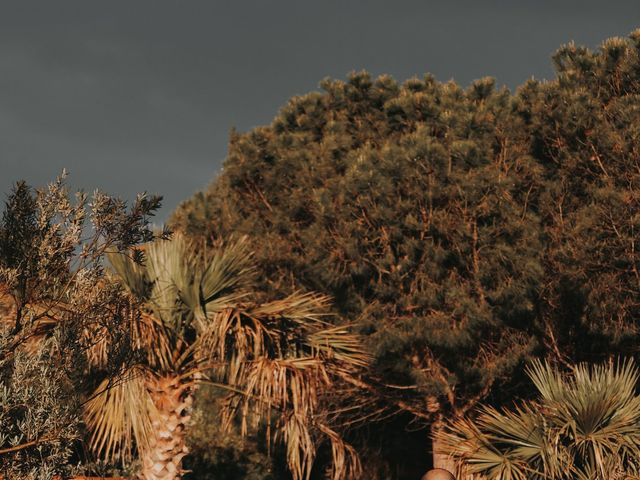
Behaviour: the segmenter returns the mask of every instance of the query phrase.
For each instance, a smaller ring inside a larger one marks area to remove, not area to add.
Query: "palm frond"
[[[263,304],[249,311],[250,316],[263,322],[268,325],[277,320],[286,320],[294,325],[285,328],[290,336],[297,335],[300,343],[308,347],[308,352],[319,355],[328,360],[333,360],[353,368],[359,368],[367,366],[370,362],[370,355],[364,350],[361,339],[356,335],[350,332],[346,326],[333,326],[325,320],[330,314],[329,309],[331,302],[328,296],[311,293],[305,294],[297,292],[283,299]]]
[[[240,414],[243,432],[247,431],[249,421],[254,429],[262,419],[271,428],[271,411],[277,412],[272,437],[286,443],[288,463],[295,480],[309,479],[319,437],[323,437],[331,442],[334,459],[332,479],[343,479],[358,472],[360,467],[355,451],[331,428],[327,416],[320,407],[321,395],[331,387],[333,377],[343,376],[367,365],[370,359],[362,348],[358,338],[345,327],[336,327],[327,322],[330,302],[328,297],[316,294],[295,293],[281,300],[255,305],[244,301],[253,271],[250,253],[244,240],[220,248],[207,255],[196,255],[191,245],[178,234],[169,241],[156,241],[146,246],[144,266],[128,265],[129,258],[116,260],[124,282],[133,281],[132,292],[141,291],[138,282],[146,285],[144,300],[152,315],[143,312],[133,331],[134,345],[147,353],[146,365],[155,371],[169,372],[183,385],[190,385],[205,375],[228,387],[233,393],[228,397],[227,419]],[[123,451],[131,452],[133,439],[143,441],[148,424],[143,419],[144,412],[131,412],[124,405],[125,396],[137,385],[128,383],[129,390],[116,390],[92,400],[92,413],[88,417],[95,432],[92,442],[95,448],[112,456]],[[98,417],[99,409],[113,410],[105,420]]]
[[[254,269],[251,262],[252,256],[244,239],[217,249],[212,254],[204,256],[198,255],[193,245],[182,235],[175,235],[169,240],[159,239],[145,246],[144,264],[139,264],[126,254],[111,254],[109,258],[114,268],[130,291],[138,298],[147,301],[155,316],[162,320],[165,324],[178,331],[195,319],[202,323],[209,313],[216,312],[237,304],[247,293],[244,287],[249,283]]]
[[[339,362],[354,367],[359,367],[363,368],[369,365],[371,361],[371,356],[364,349],[362,345],[362,341],[360,337],[350,332],[344,326],[336,326],[338,327],[325,328],[309,334],[305,340],[306,344],[315,352],[319,352],[329,359],[334,359]]]
[[[284,298],[262,304],[251,309],[250,314],[258,318],[269,318],[278,319],[285,318],[297,323],[303,327],[316,328],[318,323],[326,325],[331,325],[323,319],[331,315],[328,310],[331,304],[331,300],[328,296],[315,293],[306,293],[296,292]]]
[[[89,444],[93,451],[112,461],[130,459],[135,446],[141,451],[146,448],[152,435],[152,427],[151,420],[155,414],[155,407],[145,385],[145,377],[147,373],[140,369],[136,368],[123,373],[119,379],[102,381],[92,397],[85,405],[85,421],[90,432]]]
[[[564,396],[564,379],[560,372],[556,370],[548,363],[535,360],[527,367],[526,372],[543,399],[547,401],[551,401],[562,400]]]
[[[135,261],[133,252],[129,255],[122,252],[109,252],[106,256],[111,266],[122,280],[125,287],[132,293],[134,297],[145,300],[148,296],[150,291],[151,283],[144,265]]]
[[[448,451],[460,462],[464,463],[468,473],[485,475],[489,478],[519,479],[532,478],[540,478],[542,467],[546,461],[545,440],[542,426],[543,420],[538,412],[531,408],[522,408],[512,412],[501,412],[492,408],[485,408],[475,421],[467,419],[457,419],[450,424],[447,429],[438,434],[439,439]]]
[[[250,282],[255,269],[252,262],[252,254],[249,249],[246,236],[237,241],[217,249],[205,260],[205,266],[199,277],[199,285],[202,303],[206,306],[206,313],[214,313],[236,305],[247,293],[245,288]]]
[[[143,311],[141,312],[135,312],[135,317],[132,323],[132,347],[144,355],[147,365],[157,371],[168,372],[173,370],[174,348],[172,340],[166,327],[163,322],[154,316]]]
[[[243,434],[251,426],[256,429],[260,419],[266,419],[269,427],[272,410],[277,412],[274,439],[280,439],[286,443],[288,464],[296,480],[308,478],[314,458],[318,435],[323,436],[331,442],[334,455],[333,478],[338,479],[359,470],[359,464],[353,448],[336,438],[332,429],[321,418],[320,395],[331,386],[336,367],[352,371],[367,364],[368,358],[359,345],[356,337],[341,327],[328,328],[324,321],[315,322],[325,313],[317,307],[326,308],[326,297],[297,295],[291,303],[283,301],[246,309],[227,309],[209,316],[207,330],[200,335],[202,357],[218,363],[219,367],[211,370],[216,380],[237,389],[229,398],[225,412],[227,425],[236,413],[240,414]],[[297,348],[291,348],[292,339],[305,339]],[[287,331],[277,328],[281,320],[289,325]],[[311,318],[307,324],[305,318]]]
[[[341,478],[352,479],[359,478],[362,471],[362,466],[358,455],[355,449],[343,440],[341,436],[336,432],[323,423],[318,423],[316,427],[330,440],[333,460],[330,471],[328,472],[331,479],[343,479]]]
[[[360,469],[359,461],[354,449],[342,440],[319,416],[319,395],[331,385],[330,375],[324,362],[316,357],[306,357],[282,359],[271,359],[262,357],[246,365],[245,376],[242,380],[244,391],[242,395],[236,395],[226,404],[225,417],[227,426],[232,417],[239,411],[241,415],[243,432],[246,433],[248,420],[252,420],[254,429],[262,418],[271,419],[272,409],[279,413],[275,426],[274,439],[282,439],[286,446],[288,464],[295,480],[309,479],[316,451],[316,433],[322,434],[331,441],[333,457],[333,469],[331,473],[333,479],[354,478]]]
[[[185,314],[188,310],[188,305],[180,302],[180,289],[189,291],[188,286],[192,283],[194,271],[186,255],[186,248],[184,240],[181,236],[175,236],[170,240],[158,240],[149,244],[146,249],[146,266],[149,277],[153,284],[148,303],[155,316],[161,319],[163,323],[177,332],[182,328]]]
[[[564,374],[545,363],[537,361],[526,370],[541,394],[538,402],[526,402],[512,411],[484,408],[475,420],[460,419],[451,423],[443,438],[452,454],[472,472],[480,473],[490,479],[515,478],[516,471],[528,470],[532,478],[549,478],[556,479],[585,478],[603,480],[619,474],[627,478],[640,472],[640,397],[635,393],[639,376],[638,368],[630,361],[592,366],[579,364],[568,374]]]

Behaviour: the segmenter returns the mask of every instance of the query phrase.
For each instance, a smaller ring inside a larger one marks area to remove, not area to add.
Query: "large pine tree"
[[[250,235],[262,270],[262,289],[268,297],[301,289],[326,292],[335,298],[343,322],[355,323],[366,336],[378,362],[370,380],[384,399],[419,416],[437,428],[444,415],[461,415],[488,395],[494,385],[508,378],[532,350],[534,306],[541,283],[539,221],[528,200],[538,187],[539,168],[528,155],[527,144],[514,120],[512,99],[507,91],[497,91],[491,79],[478,80],[465,91],[453,83],[441,84],[430,78],[408,80],[402,87],[386,76],[373,80],[366,73],[353,74],[347,82],[324,81],[324,92],[293,98],[270,125],[241,135],[233,134],[224,172],[207,192],[186,203],[176,215],[175,224],[192,235],[218,238],[235,233]]]
[[[173,216],[174,225],[192,235],[213,241],[233,233],[248,234],[258,254],[266,298],[300,289],[332,294],[343,322],[355,323],[367,337],[377,363],[367,382],[383,404],[406,411],[436,429],[443,416],[461,416],[481,399],[495,403],[512,396],[522,375],[521,364],[531,356],[547,356],[560,363],[636,354],[640,324],[640,282],[637,234],[640,229],[640,36],[639,30],[626,39],[608,39],[597,52],[567,44],[553,56],[558,77],[550,81],[528,81],[513,96],[484,78],[463,89],[451,82],[442,84],[428,76],[399,85],[387,76],[374,79],[363,73],[353,75],[345,82],[324,80],[321,91],[291,99],[270,125],[243,134],[233,133],[223,172],[208,189],[183,204]],[[395,454],[386,443],[393,428],[410,417],[396,417],[395,423],[385,423],[382,436],[367,430],[367,445],[383,445],[383,454]]]

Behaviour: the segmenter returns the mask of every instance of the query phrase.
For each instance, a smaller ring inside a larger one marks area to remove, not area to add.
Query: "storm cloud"
[[[36,186],[51,180],[64,168],[70,171],[73,188],[100,189],[131,199],[139,190],[161,194],[166,198],[157,222],[163,222],[178,203],[208,184],[221,167],[231,126],[243,130],[268,123],[289,97],[314,90],[323,77],[344,78],[350,71],[366,69],[373,74],[389,73],[400,81],[429,72],[441,80],[453,79],[464,85],[481,76],[496,76],[498,83],[513,89],[530,77],[547,78],[553,76],[550,57],[557,47],[570,41],[596,48],[607,37],[626,35],[640,25],[640,1],[625,1],[353,1],[133,1],[23,1],[4,1],[0,8],[0,188],[5,196],[16,179],[24,179]]]

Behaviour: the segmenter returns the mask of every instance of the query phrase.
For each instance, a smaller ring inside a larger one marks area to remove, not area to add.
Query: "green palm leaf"
[[[640,472],[640,397],[635,393],[639,375],[637,367],[629,360],[616,365],[611,363],[597,366],[578,365],[566,376],[549,365],[538,361],[529,366],[528,373],[540,394],[540,401],[525,403],[513,410],[482,409],[475,420],[460,419],[451,423],[443,437],[452,455],[471,472],[481,474],[490,479],[515,478],[532,478],[605,480],[616,474],[627,478]]]
[[[141,299],[147,299],[150,292],[151,282],[147,274],[147,271],[144,265],[137,262],[133,257],[133,253],[129,256],[120,252],[109,252],[107,256],[108,261],[121,279],[124,285],[134,297]]]
[[[219,311],[234,304],[247,293],[245,288],[250,281],[255,270],[252,261],[253,257],[248,248],[245,236],[239,241],[228,245],[222,248],[216,249],[211,257],[206,260],[206,264],[199,278],[199,285],[202,303],[206,306],[208,312]]]

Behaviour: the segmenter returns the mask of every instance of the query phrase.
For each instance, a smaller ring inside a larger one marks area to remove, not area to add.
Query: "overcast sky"
[[[130,199],[139,191],[158,193],[166,198],[157,222],[163,222],[178,203],[213,180],[226,156],[228,133],[233,126],[242,131],[268,123],[290,96],[314,90],[323,77],[344,78],[350,71],[365,69],[376,75],[387,72],[400,81],[429,72],[444,81],[452,78],[463,85],[487,74],[512,90],[528,78],[553,78],[550,56],[559,45],[572,41],[594,48],[610,36],[625,36],[640,25],[640,0],[578,1],[559,0],[449,1],[334,1],[278,0],[180,1],[2,0],[0,6],[0,192],[4,198],[15,180],[24,179],[34,185],[43,185],[67,167],[73,188],[100,189]]]

